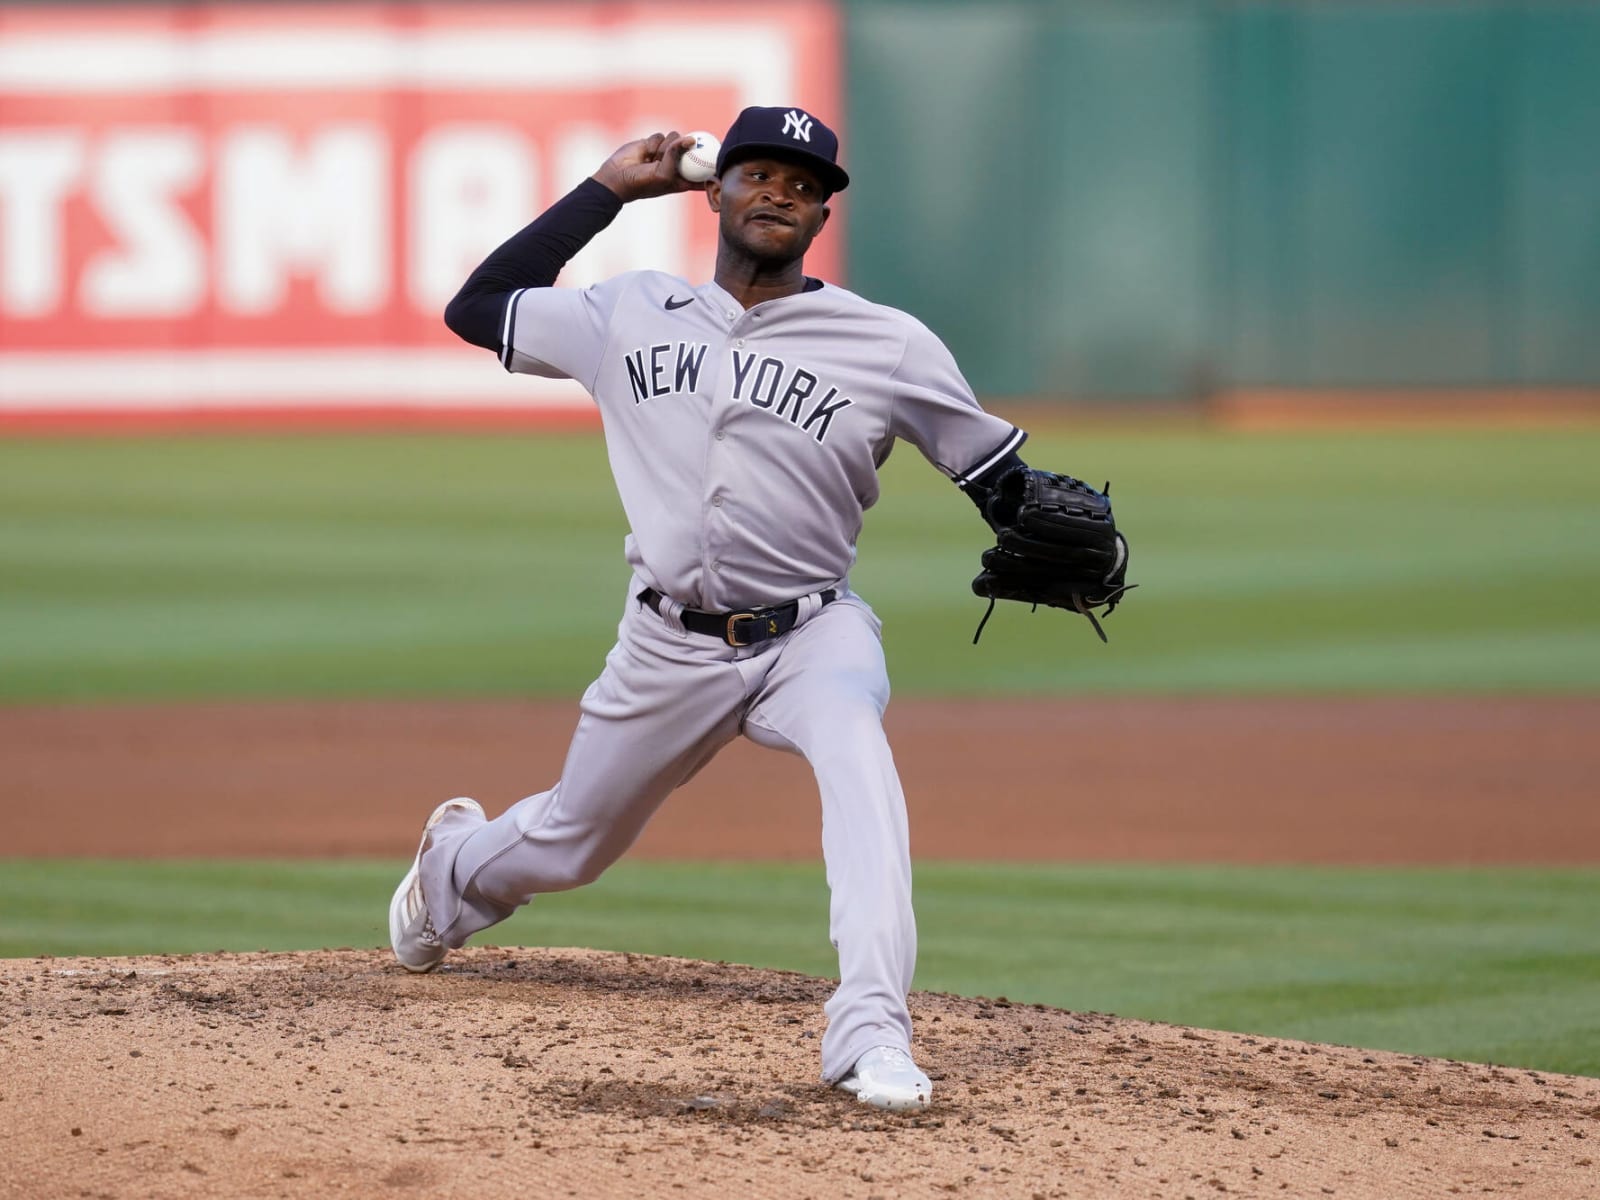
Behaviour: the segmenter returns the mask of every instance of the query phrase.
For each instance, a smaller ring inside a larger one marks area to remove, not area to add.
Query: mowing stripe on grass
[[[598,670],[624,599],[623,518],[596,435],[374,436],[0,439],[0,702],[110,698],[527,695],[577,696]],[[1107,626],[1113,643],[1101,647],[1083,621],[1004,604],[976,650],[968,642],[983,607],[967,587],[989,533],[957,490],[906,447],[884,466],[883,500],[868,514],[853,582],[885,618],[887,651],[899,693],[1600,690],[1600,557],[1583,553],[1600,521],[1600,430],[1249,435],[1200,432],[1066,434],[1039,419],[1029,461],[1115,481],[1118,518],[1130,534],[1135,592]],[[1538,480],[1515,499],[1482,502],[1484,478]]]

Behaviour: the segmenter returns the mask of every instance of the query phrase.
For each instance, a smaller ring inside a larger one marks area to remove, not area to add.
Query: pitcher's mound
[[[1506,1192],[1550,1198],[1594,1196],[1600,1172],[1600,1081],[1174,1027],[1006,1002],[915,994],[916,1056],[935,1082],[934,1107],[916,1115],[881,1114],[817,1082],[822,1007],[832,984],[792,973],[582,950],[472,949],[454,954],[436,976],[408,976],[382,951],[0,961],[0,1161],[16,1195],[249,1197],[399,1194],[472,1197],[858,1197],[955,1193],[1031,1197],[1335,1196],[1344,1198]]]

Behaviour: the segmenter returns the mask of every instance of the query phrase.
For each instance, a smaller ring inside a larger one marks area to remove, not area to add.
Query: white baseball
[[[706,131],[694,131],[687,135],[695,139],[694,145],[685,151],[679,162],[679,171],[683,178],[692,182],[704,182],[714,177],[716,160],[721,148],[720,139]]]

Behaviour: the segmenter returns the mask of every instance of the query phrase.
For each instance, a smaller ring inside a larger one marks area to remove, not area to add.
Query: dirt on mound
[[[1555,1200],[1595,1195],[1600,1081],[1160,1025],[991,1000],[913,994],[918,1056],[935,1082],[934,1107],[914,1115],[882,1114],[818,1083],[818,1041],[829,982],[792,973],[593,951],[477,948],[456,953],[437,976],[409,977],[380,951],[0,961],[0,1193],[19,1196],[268,1197],[350,1193],[493,1197],[776,1196],[854,1197],[959,1194],[1035,1197],[1394,1196],[1508,1191]]]

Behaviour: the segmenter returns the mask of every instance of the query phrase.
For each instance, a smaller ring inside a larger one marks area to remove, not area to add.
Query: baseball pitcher
[[[577,379],[595,398],[630,531],[624,551],[632,571],[615,644],[587,692],[559,781],[490,820],[472,799],[448,800],[427,819],[417,856],[390,904],[392,947],[403,967],[421,973],[537,895],[591,883],[630,847],[660,804],[736,736],[806,757],[816,776],[839,986],[827,1004],[821,1078],[882,1109],[925,1107],[932,1085],[912,1059],[908,996],[917,952],[905,801],[881,720],[890,695],[877,616],[848,583],[864,513],[878,498],[878,470],[897,440],[907,440],[975,502],[997,537],[973,586],[979,595],[1091,612],[1120,598],[1128,555],[1104,496],[1071,478],[1029,470],[1017,455],[1026,434],[980,407],[944,344],[916,319],[804,274],[804,254],[829,221],[829,201],[849,185],[834,132],[809,111],[782,108],[746,108],[726,133],[710,180],[690,183],[678,167],[693,138],[660,133],[623,145],[597,171],[482,262],[449,305],[445,320],[462,339],[493,351],[508,371]],[[580,291],[552,288],[561,268],[629,203],[687,190],[702,190],[720,229],[714,279],[698,285],[657,271],[630,272]]]

